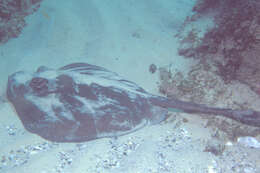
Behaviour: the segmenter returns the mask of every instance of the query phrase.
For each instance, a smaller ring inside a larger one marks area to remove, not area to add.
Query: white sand
[[[1,60],[0,67],[0,96],[4,94],[6,87],[8,75],[20,70],[34,71],[40,65],[56,68],[74,62],[85,62],[101,66],[116,72],[128,79],[137,83],[148,91],[157,94],[157,87],[158,75],[149,73],[149,64],[154,63],[158,67],[173,64],[174,68],[183,71],[188,69],[190,63],[177,55],[178,42],[174,36],[187,15],[190,15],[193,1],[189,0],[97,0],[59,1],[45,0],[38,11],[27,18],[27,24],[19,38],[13,39],[6,44],[0,47]],[[87,142],[79,145],[75,144],[52,144],[37,136],[25,131],[21,123],[9,103],[1,103],[0,110],[0,155],[3,167],[0,171],[26,173],[36,172],[41,173],[51,173],[60,172],[64,173],[127,172],[132,173],[143,172],[170,172],[174,170],[178,172],[209,172],[214,165],[211,154],[203,152],[200,141],[209,136],[209,131],[199,128],[200,124],[194,124],[189,126],[173,127],[177,124],[164,124],[145,128],[135,133],[120,137],[116,142],[111,139],[103,139]],[[175,150],[170,147],[162,149],[166,143],[159,140],[165,139],[167,135],[183,142],[174,146]],[[15,153],[22,158],[14,158],[5,162],[4,155],[9,155]],[[120,152],[124,146],[131,148],[126,156]],[[27,154],[21,155],[17,150],[26,148]],[[114,141],[118,151],[111,150]],[[15,166],[12,162],[16,160],[21,166]],[[169,166],[167,168],[160,168],[160,164]],[[116,158],[120,161],[118,163],[112,160]],[[45,149],[42,145],[51,145]],[[15,131],[14,136],[9,127]],[[36,145],[38,149],[29,148]],[[71,164],[68,158],[72,158]],[[134,146],[135,142],[139,146]]]

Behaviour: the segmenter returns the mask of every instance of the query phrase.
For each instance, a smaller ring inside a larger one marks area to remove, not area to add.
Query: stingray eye
[[[48,92],[48,80],[44,78],[38,77],[34,77],[36,78],[33,78],[30,82],[29,86],[33,89],[33,91],[39,95],[43,95],[42,96],[47,94]]]

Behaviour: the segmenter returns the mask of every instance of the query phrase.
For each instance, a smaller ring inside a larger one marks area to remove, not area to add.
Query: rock
[[[40,2],[43,0],[33,0],[35,1],[22,0],[16,1],[18,0],[1,0],[0,5],[0,45],[6,43],[9,39],[18,37],[26,23],[24,19],[27,16],[31,14],[35,11],[40,7]]]
[[[154,73],[157,71],[157,68],[155,64],[151,64],[149,67],[149,72],[153,74]]]

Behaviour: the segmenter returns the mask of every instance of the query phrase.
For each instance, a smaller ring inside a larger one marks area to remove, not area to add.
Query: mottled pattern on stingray
[[[7,96],[9,100],[14,106],[19,117],[27,130],[49,140],[57,142],[79,142],[86,141],[103,137],[111,137],[123,135],[134,131],[143,127],[148,124],[153,124],[158,123],[164,119],[167,112],[166,109],[152,105],[149,100],[152,95],[134,83],[123,78],[116,73],[112,72],[100,67],[84,63],[74,63],[56,70],[45,67],[39,67],[35,73],[30,73],[22,71],[9,76],[7,92]]]

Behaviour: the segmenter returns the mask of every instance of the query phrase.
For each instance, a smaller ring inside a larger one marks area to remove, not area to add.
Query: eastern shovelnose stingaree
[[[227,117],[248,125],[260,127],[260,112],[252,110],[234,110],[226,108],[213,108],[205,105],[189,102],[185,102],[175,98],[168,98],[151,94],[147,92],[136,84],[123,78],[117,74],[101,67],[84,63],[73,63],[57,69],[51,69],[43,66],[39,67],[37,71],[33,73],[23,71],[17,72],[9,76],[7,90],[7,97],[14,107],[26,130],[36,134],[48,140],[56,142],[82,142],[104,137],[114,137],[130,133],[139,129],[149,124],[155,124],[159,123],[165,119],[169,108],[173,108],[185,113],[200,114],[218,115]]]

